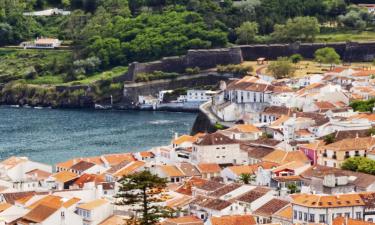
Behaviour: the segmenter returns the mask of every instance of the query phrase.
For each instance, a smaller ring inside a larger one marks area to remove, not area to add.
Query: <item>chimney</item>
[[[178,137],[178,133],[176,131],[174,134],[174,139],[176,140]]]

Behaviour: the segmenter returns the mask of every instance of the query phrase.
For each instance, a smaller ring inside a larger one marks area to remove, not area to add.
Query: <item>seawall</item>
[[[173,79],[155,80],[155,81],[135,83],[126,83],[123,90],[124,96],[123,102],[129,104],[138,102],[138,95],[154,95],[158,93],[163,90],[171,90],[179,88],[192,88],[207,85],[213,85],[218,84],[219,81],[229,79],[225,76],[221,75],[217,73],[204,73],[202,74],[181,76],[177,78]]]

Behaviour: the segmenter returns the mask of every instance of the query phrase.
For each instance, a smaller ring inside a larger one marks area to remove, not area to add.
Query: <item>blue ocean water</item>
[[[42,109],[22,108],[12,108],[4,106],[0,106],[0,161],[13,155],[20,156],[26,156],[33,160],[51,164],[69,159],[75,157],[93,156],[110,153],[127,152],[146,150],[154,146],[169,144],[175,132],[181,133],[189,133],[197,114],[189,113],[122,111],[69,110]]]

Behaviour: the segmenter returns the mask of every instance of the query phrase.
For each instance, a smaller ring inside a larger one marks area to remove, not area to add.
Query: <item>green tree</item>
[[[365,112],[372,112],[375,102],[375,98],[371,98],[373,99],[365,100],[361,101],[363,100],[354,101],[350,103],[350,107],[352,107],[354,111]]]
[[[334,142],[335,140],[335,138],[333,134],[329,134],[325,136],[324,139],[325,144],[330,144]]]
[[[370,159],[365,157],[350,157],[344,161],[341,167],[343,169],[370,174],[375,175],[375,160]]]
[[[368,23],[372,23],[373,19],[375,19],[375,16],[371,14],[365,9],[355,6],[350,6],[348,12],[344,15],[340,15],[338,18],[339,22],[340,22],[345,26],[349,28],[360,30],[361,30],[365,29],[368,24]]]
[[[316,35],[320,33],[320,26],[317,18],[308,16],[306,17],[298,17],[288,20],[285,25],[280,24],[276,24],[274,28],[274,32],[271,34],[274,40],[279,41],[314,41],[316,36]]]
[[[275,61],[271,62],[267,68],[267,72],[271,73],[276,79],[279,79],[286,78],[294,76],[295,71],[295,67],[292,64],[287,57],[280,57]]]
[[[244,22],[240,27],[236,28],[236,33],[238,37],[237,42],[239,44],[248,44],[254,41],[255,37],[258,32],[258,24],[255,22]]]
[[[290,194],[293,194],[299,192],[297,185],[293,183],[291,183],[287,185],[288,191],[289,189]]]
[[[249,184],[253,181],[255,181],[255,176],[251,174],[247,173],[242,173],[239,178],[240,181],[245,184]]]
[[[340,63],[340,56],[335,50],[335,49],[329,47],[325,47],[317,50],[314,55],[315,56],[315,60],[320,63],[324,63],[331,64],[331,70],[334,66],[334,64],[336,64]]]
[[[122,205],[132,205],[136,211],[141,213],[141,218],[139,218],[139,225],[153,225],[158,223],[161,220],[159,219],[171,217],[173,212],[171,209],[155,204],[161,200],[158,197],[162,189],[166,187],[167,180],[152,174],[148,170],[140,172],[125,176],[121,179],[120,183],[119,194],[115,197],[119,200],[117,204]]]
[[[293,54],[293,55],[289,57],[290,61],[291,61],[295,64],[298,63],[303,60],[303,59],[302,55],[298,54]]]

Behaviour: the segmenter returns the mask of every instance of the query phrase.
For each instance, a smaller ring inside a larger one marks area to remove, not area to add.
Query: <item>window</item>
[[[325,214],[320,214],[319,217],[319,222],[321,223],[325,223]]]
[[[351,218],[350,217],[350,213],[345,213],[345,217]]]
[[[308,221],[308,214],[306,213],[304,213],[304,221]]]
[[[342,213],[338,213],[337,212],[336,217],[342,217]]]
[[[297,219],[297,211],[295,209],[293,215],[294,213],[294,219]]]
[[[315,222],[315,214],[311,214],[309,215],[310,217],[309,222]]]
[[[299,212],[299,220],[302,220],[302,212]]]
[[[361,212],[356,212],[356,219],[361,219]]]

